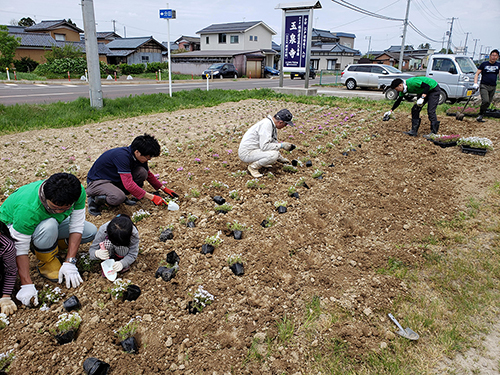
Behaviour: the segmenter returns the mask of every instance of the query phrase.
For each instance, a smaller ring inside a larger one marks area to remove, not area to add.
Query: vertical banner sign
[[[298,72],[305,72],[306,68],[306,64],[308,32],[309,14],[295,15],[285,15],[285,36],[283,54],[283,71],[287,72],[291,71]]]

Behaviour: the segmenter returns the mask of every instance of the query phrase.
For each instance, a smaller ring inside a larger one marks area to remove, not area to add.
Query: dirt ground
[[[60,130],[34,131],[0,137],[0,188],[20,186],[56,172],[73,170],[85,185],[86,172],[101,153],[110,148],[129,145],[134,137],[145,132],[155,135],[168,150],[150,162],[151,170],[180,195],[178,212],[156,207],[150,201],[108,209],[98,218],[87,215],[88,220],[99,226],[119,213],[131,214],[142,208],[152,215],[137,223],[141,239],[139,258],[122,277],[141,287],[142,293],[136,302],[115,301],[106,290],[112,284],[96,272],[83,272],[84,284],[76,290],[62,287],[66,298],[75,294],[82,304],[82,322],[75,341],[59,346],[50,332],[62,311],[62,300],[46,311],[19,306],[8,327],[0,331],[0,353],[14,348],[15,358],[10,374],[81,374],[84,359],[94,356],[110,364],[112,374],[187,373],[234,374],[307,374],[315,372],[311,349],[320,350],[336,339],[348,345],[350,355],[358,358],[394,339],[394,325],[386,317],[395,301],[409,291],[403,282],[379,270],[387,268],[390,258],[413,266],[422,261],[424,250],[418,240],[434,234],[436,220],[451,219],[472,195],[479,199],[499,177],[497,151],[489,151],[485,157],[461,153],[459,147],[440,148],[421,137],[413,138],[401,133],[410,127],[409,111],[396,111],[397,119],[382,123],[382,113],[359,107],[324,107],[272,101],[249,100],[212,107],[110,121]],[[284,172],[279,164],[265,171],[273,173],[259,179],[263,189],[247,188],[250,177],[239,172],[247,169],[237,156],[239,140],[250,125],[284,107],[291,109],[296,126],[279,131],[279,138],[298,145],[287,158],[303,161],[296,173]],[[488,137],[498,145],[498,121],[475,122],[472,117],[459,121],[442,115],[439,133]],[[140,347],[138,355],[123,353],[114,332],[134,317],[141,316],[137,337]],[[179,272],[171,282],[155,279],[155,270],[173,249],[181,257]],[[201,284],[216,300],[197,315],[189,314],[186,308],[191,294]],[[307,305],[317,295],[323,311],[314,330],[306,330]],[[292,342],[280,342],[277,322],[291,319],[296,327]],[[223,242],[211,256],[199,253],[206,238],[222,231]],[[232,274],[226,262],[231,254],[241,254],[245,261],[245,275],[238,277]],[[236,220],[248,227],[240,241],[230,237],[225,224]],[[217,214],[212,196],[222,195],[234,208],[226,214]],[[286,190],[304,177],[309,188],[298,186],[299,199],[289,197]],[[161,228],[173,223],[174,239],[160,242]],[[36,260],[32,258],[32,276],[39,291],[47,282],[36,273]],[[191,213],[198,217],[195,229],[184,226],[179,220]],[[287,200],[287,213],[278,214],[273,203]],[[259,224],[272,214],[276,223],[266,229]],[[423,118],[420,134],[429,133],[429,119]],[[323,179],[311,178],[316,168],[324,172]],[[228,197],[231,190],[238,190],[240,200]],[[199,198],[191,195],[193,187],[200,192]],[[88,244],[80,246],[81,253],[88,251]],[[228,186],[213,187],[215,181]],[[304,166],[311,159],[313,167]]]

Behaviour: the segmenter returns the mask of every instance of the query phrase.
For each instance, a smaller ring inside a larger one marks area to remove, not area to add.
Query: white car
[[[412,77],[412,75],[405,73],[403,73],[398,69],[389,65],[375,64],[354,64],[347,66],[341,74],[341,83],[345,85],[348,90],[353,90],[357,87],[364,88],[380,88],[385,89],[386,84],[382,85],[379,83],[379,79],[383,79],[384,82],[392,82],[393,79],[397,78],[406,79]]]

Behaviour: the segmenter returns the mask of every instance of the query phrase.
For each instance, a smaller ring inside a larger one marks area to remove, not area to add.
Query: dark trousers
[[[123,185],[121,181],[117,182],[113,182],[108,180],[98,180],[94,181],[88,182],[86,192],[88,196],[106,195],[106,203],[112,206],[118,206],[126,200],[128,192]],[[148,173],[146,169],[142,167],[138,167],[132,171],[132,176],[133,180],[138,186],[142,187],[147,177]]]
[[[430,90],[424,99],[424,105],[427,103],[427,111],[429,120],[431,124],[437,122],[437,118],[436,111],[439,100],[441,90],[439,86],[436,86],[434,89]],[[412,114],[412,119],[420,119],[420,112],[423,107],[423,105],[419,107],[416,103],[412,108],[411,112]]]
[[[481,84],[480,87],[480,93],[482,102],[480,108],[480,114],[483,116],[490,105],[493,100],[494,94],[495,96],[496,86],[492,86]]]

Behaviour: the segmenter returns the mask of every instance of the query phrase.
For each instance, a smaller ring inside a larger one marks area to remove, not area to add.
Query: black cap
[[[289,110],[287,109],[283,109],[279,111],[275,116],[278,120],[283,121],[287,124],[293,126],[293,122],[291,121],[293,117],[293,116]]]

